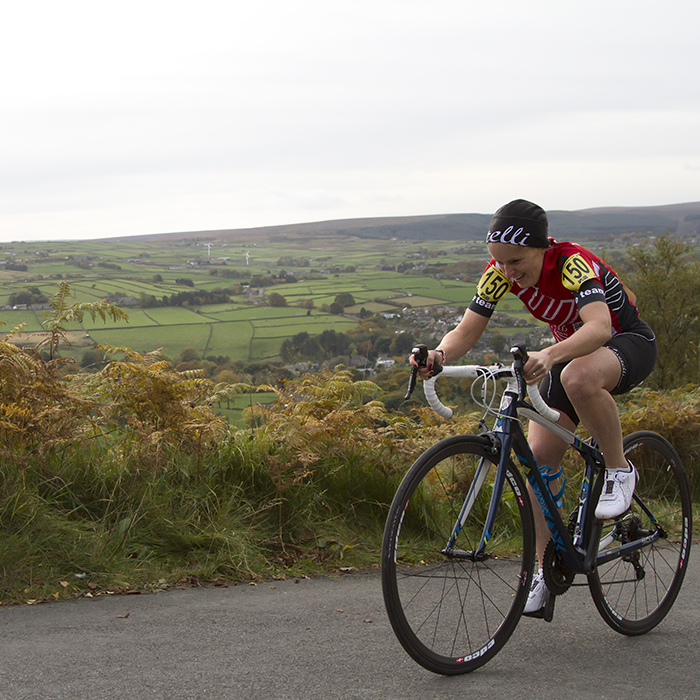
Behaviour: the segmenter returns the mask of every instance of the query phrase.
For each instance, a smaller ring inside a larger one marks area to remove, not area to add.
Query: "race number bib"
[[[598,279],[594,271],[588,262],[580,255],[580,254],[576,253],[568,258],[564,264],[562,270],[562,282],[565,288],[575,292],[579,290],[582,284],[588,281]]]
[[[477,295],[486,301],[493,303],[497,302],[511,289],[511,282],[498,268],[492,265],[483,274],[477,286]]]

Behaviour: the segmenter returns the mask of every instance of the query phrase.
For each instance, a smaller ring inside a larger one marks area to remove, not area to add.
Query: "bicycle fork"
[[[447,544],[442,553],[453,558],[479,561],[486,558],[485,550],[488,539],[489,523],[493,522],[491,515],[496,488],[494,490],[484,532],[482,534],[479,547],[473,552],[455,549],[454,544],[465,523],[489,472],[491,463],[485,458],[481,458],[468,493]]]

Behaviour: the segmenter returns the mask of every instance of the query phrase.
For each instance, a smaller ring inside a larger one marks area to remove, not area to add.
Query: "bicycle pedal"
[[[552,622],[556,596],[550,594],[548,599],[544,606],[536,611],[528,613],[523,612],[523,616],[539,619],[543,619],[547,622]]]
[[[555,607],[556,596],[551,593],[543,609],[543,619],[547,622],[551,622],[553,618],[554,607]]]

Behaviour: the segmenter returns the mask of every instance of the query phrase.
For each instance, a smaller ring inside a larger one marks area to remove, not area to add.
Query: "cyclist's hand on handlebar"
[[[545,378],[551,369],[553,364],[546,349],[541,351],[535,351],[529,352],[529,358],[523,368],[523,372],[526,383],[531,384],[536,383]]]
[[[416,353],[409,356],[409,362],[411,366],[418,369],[418,375],[422,380],[429,379],[437,373],[436,369],[441,366],[440,360],[442,359],[442,354],[433,350],[429,350],[424,360],[416,357]]]

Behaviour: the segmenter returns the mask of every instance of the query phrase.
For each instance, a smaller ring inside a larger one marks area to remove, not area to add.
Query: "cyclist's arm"
[[[540,351],[535,351],[528,353],[530,358],[524,369],[527,381],[539,380],[543,378],[553,365],[590,354],[599,348],[612,337],[612,326],[610,312],[606,302],[596,301],[587,304],[580,309],[579,314],[583,324],[568,338]]]
[[[444,352],[448,362],[453,362],[468,352],[480,338],[488,324],[489,318],[468,309],[458,325],[446,334],[438,345]],[[441,354],[432,349],[428,354],[427,367],[421,372],[421,376],[428,376],[434,362],[442,362]],[[411,357],[411,364],[415,365],[414,357]]]

